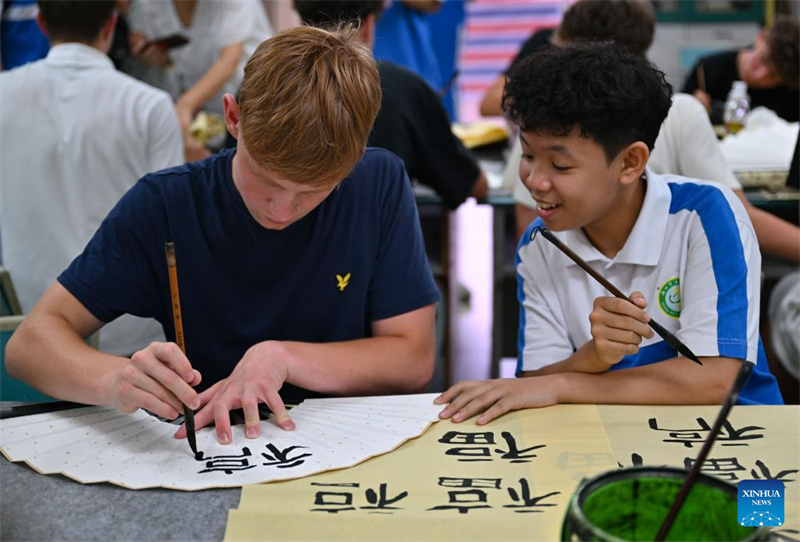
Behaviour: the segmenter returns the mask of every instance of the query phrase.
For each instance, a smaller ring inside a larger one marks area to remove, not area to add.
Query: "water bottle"
[[[747,92],[747,86],[745,82],[741,81],[735,81],[729,93],[726,101],[723,115],[723,119],[726,127],[727,133],[732,134],[737,132],[744,127],[745,118],[750,109],[750,98]]]

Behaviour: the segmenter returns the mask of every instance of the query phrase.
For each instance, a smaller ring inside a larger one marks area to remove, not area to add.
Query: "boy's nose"
[[[544,192],[549,191],[552,185],[547,176],[532,169],[528,174],[526,178],[522,179],[524,185],[532,192]]]
[[[291,198],[282,198],[274,198],[271,202],[271,214],[274,220],[281,222],[285,222],[291,219],[294,213],[295,205]]]

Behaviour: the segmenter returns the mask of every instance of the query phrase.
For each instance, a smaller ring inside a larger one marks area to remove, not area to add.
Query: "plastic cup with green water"
[[[621,468],[583,481],[570,501],[562,528],[562,541],[588,540],[610,541],[653,541],[688,473],[684,470],[668,467]],[[708,475],[700,474],[666,539],[668,541],[759,541],[768,539],[769,533],[764,527],[743,527],[737,521],[737,486]]]

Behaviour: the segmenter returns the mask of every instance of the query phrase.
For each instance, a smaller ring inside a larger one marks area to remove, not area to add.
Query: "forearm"
[[[482,170],[481,170],[470,192],[470,196],[479,199],[483,199],[487,197],[489,188],[487,179],[484,174]]]
[[[330,395],[363,395],[420,392],[428,383],[433,373],[434,339],[415,344],[407,338],[383,336],[344,342],[320,344],[295,342],[276,343],[285,350],[288,370],[287,382],[303,388]]]
[[[492,86],[485,94],[480,103],[479,109],[482,116],[500,116],[503,114],[502,107],[502,97],[504,89],[505,77],[502,73],[494,82]]]
[[[590,340],[579,349],[571,356],[562,361],[551,364],[537,370],[523,372],[523,376],[527,377],[532,376],[539,376],[566,373],[600,373],[608,370],[608,366],[601,361],[593,345],[593,340]]]
[[[234,44],[223,49],[218,59],[195,84],[181,95],[176,105],[180,108],[184,108],[194,113],[200,110],[205,103],[219,92],[227,81],[235,74],[242,52],[242,44]]]
[[[46,394],[59,399],[89,404],[112,404],[108,394],[110,387],[109,380],[127,363],[127,359],[100,352],[88,346],[63,317],[52,314],[37,314],[34,310],[14,333],[6,348],[6,364],[10,375],[26,382]]]
[[[554,379],[559,391],[558,403],[605,404],[697,405],[704,404],[721,404],[729,391],[742,361],[728,358],[703,358],[704,366],[699,366],[686,358],[674,358],[665,361],[644,366],[597,374],[567,373],[544,377]]]
[[[747,202],[745,206],[754,228],[762,252],[790,261],[800,261],[800,228]],[[736,191],[738,195],[742,191]]]

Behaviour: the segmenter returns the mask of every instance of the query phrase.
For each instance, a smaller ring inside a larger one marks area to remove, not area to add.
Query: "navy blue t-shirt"
[[[425,253],[415,201],[401,160],[386,150],[369,148],[351,174],[313,212],[281,231],[264,229],[253,219],[233,183],[231,168],[234,148],[204,160],[146,175],[131,188],[112,210],[85,249],[57,280],[100,320],[108,322],[125,313],[158,319],[168,340],[175,340],[164,243],[171,237],[175,245],[182,317],[188,358],[203,375],[202,390],[229,375],[250,346],[269,339],[318,343],[347,341],[371,336],[370,322],[397,316],[433,303],[440,298]],[[296,397],[310,394],[287,385],[281,395]]]

